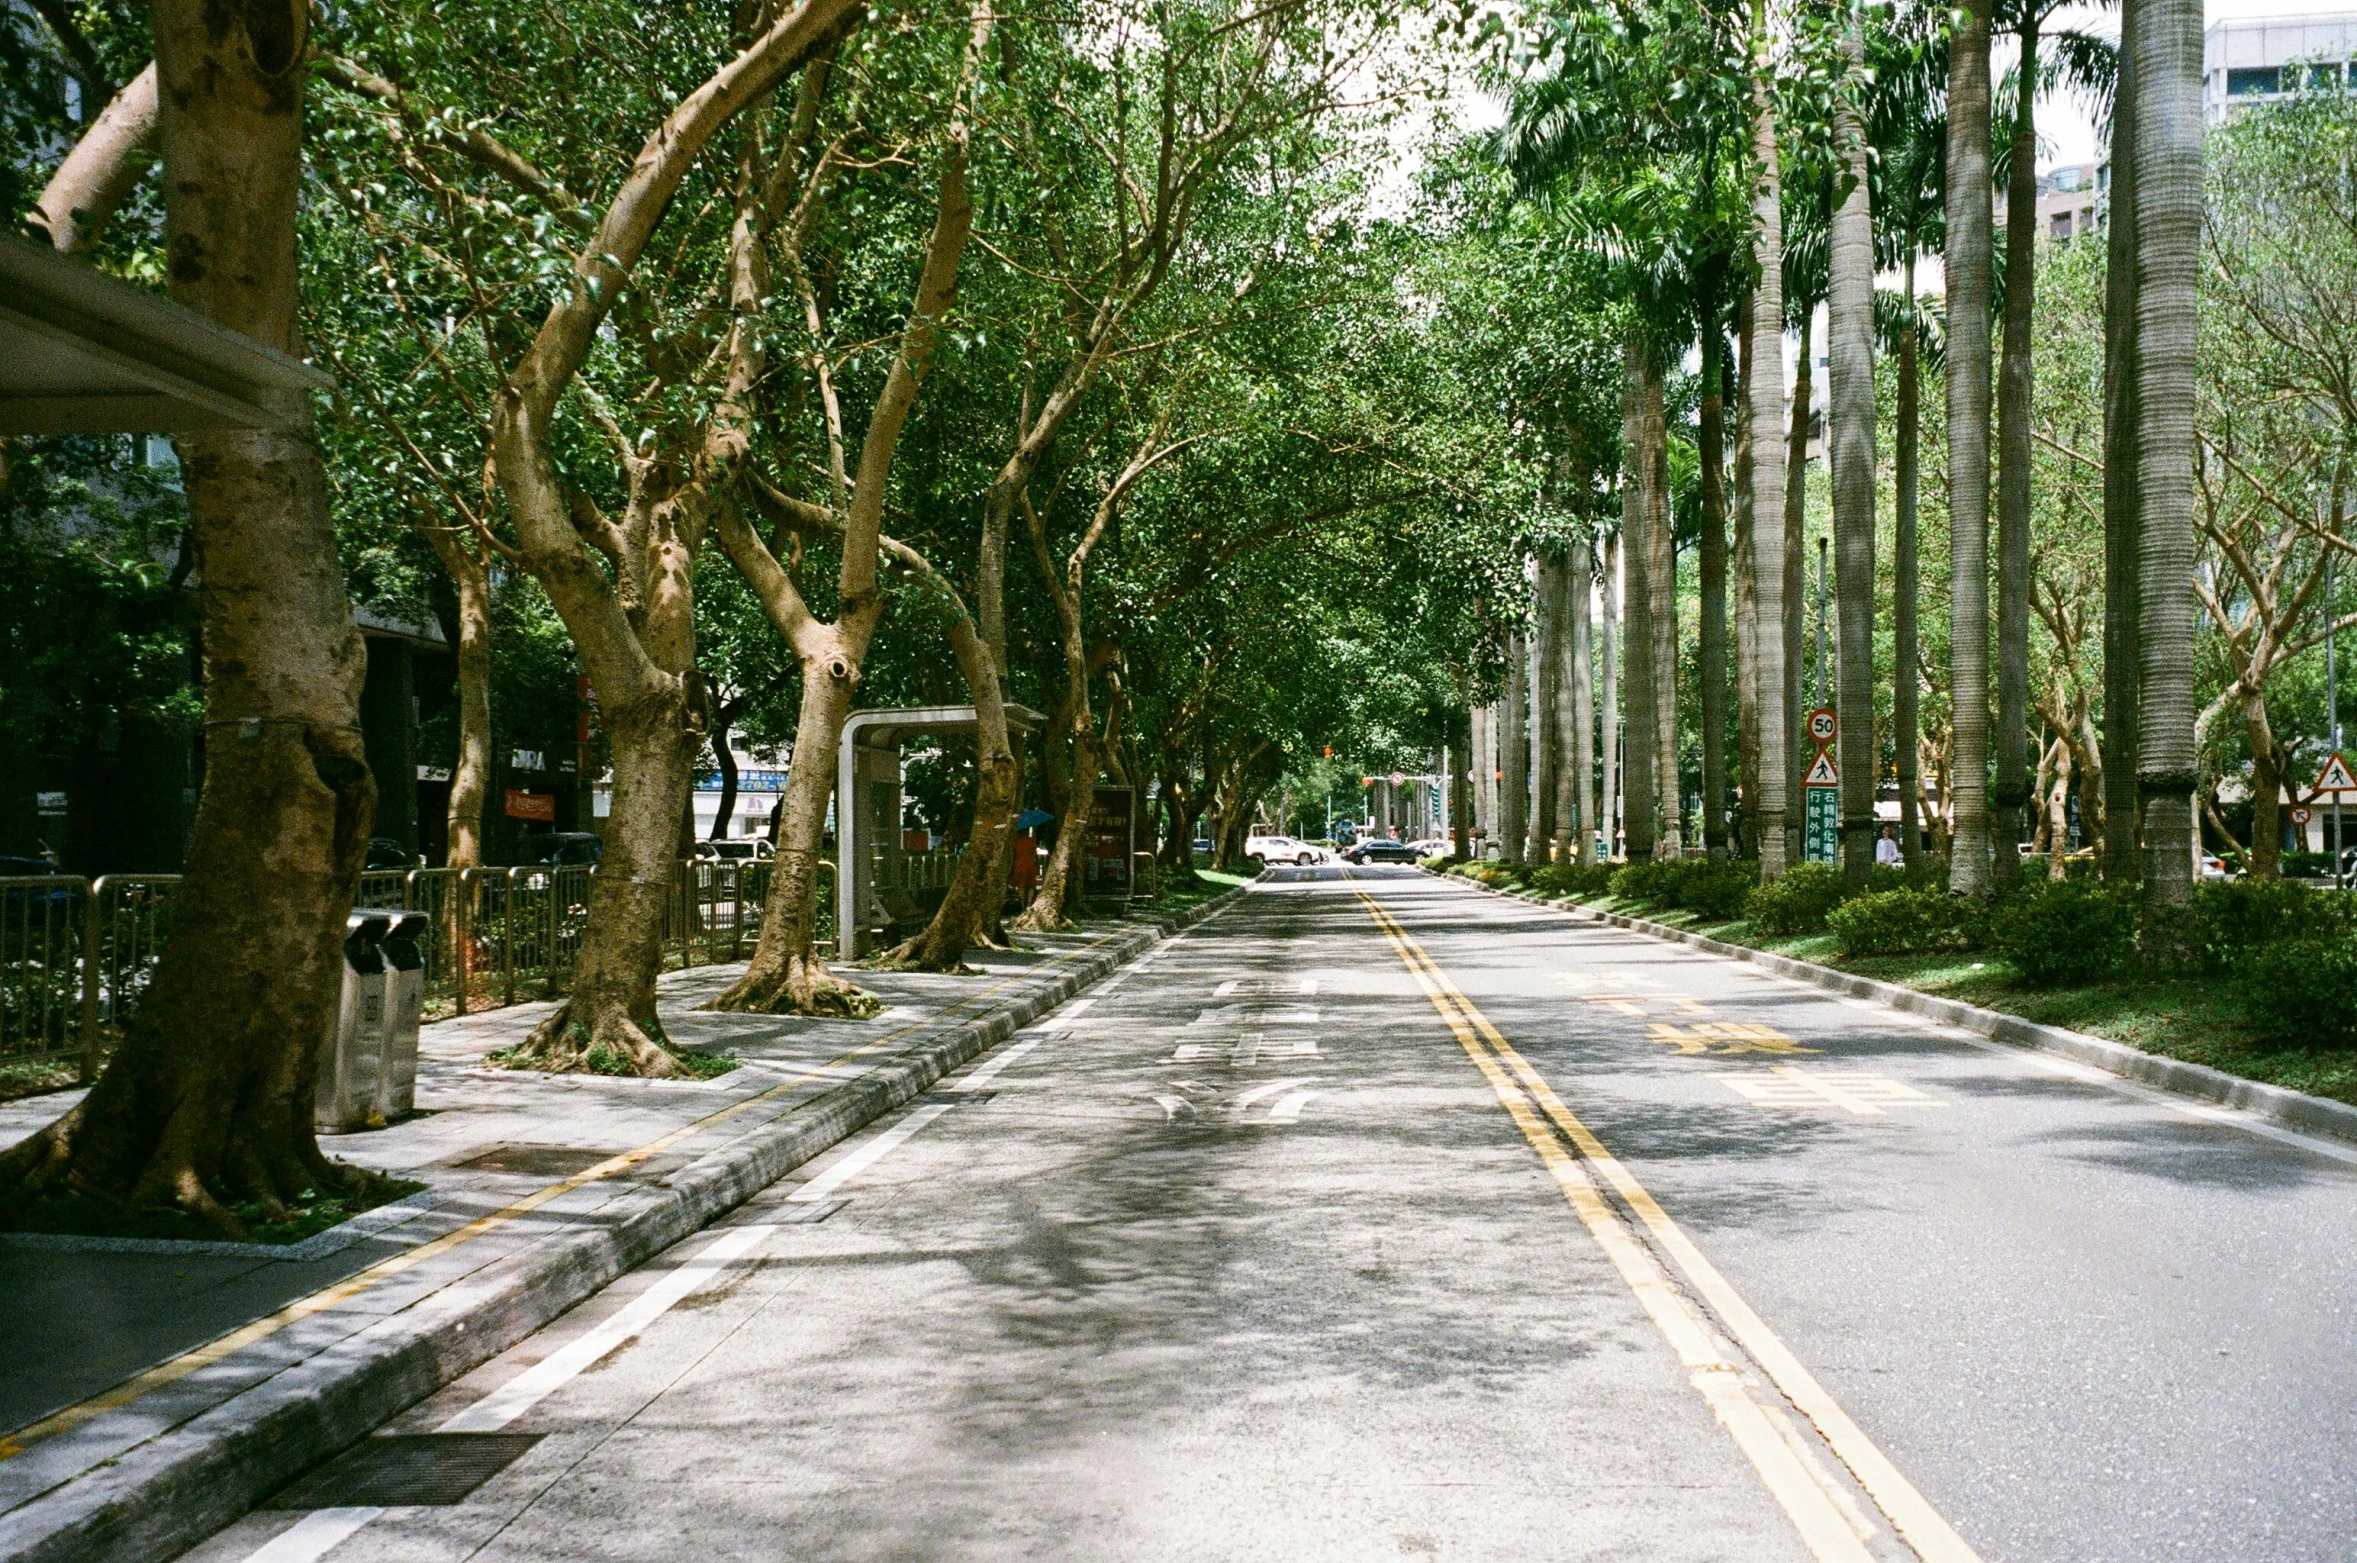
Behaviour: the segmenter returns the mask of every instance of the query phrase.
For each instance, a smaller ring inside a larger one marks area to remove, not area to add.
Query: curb
[[[1898,1009],[2006,1044],[2064,1057],[2135,1083],[2251,1114],[2281,1127],[2357,1143],[2357,1107],[2283,1087],[2253,1081],[2207,1066],[2148,1053],[2129,1045],[1987,1009],[1640,918],[1567,905],[1528,893],[1504,891],[1462,880],[1471,889],[1540,906],[1572,919],[1612,926],[1746,962],[1832,992],[1879,1001]]]
[[[1228,907],[1246,892],[1241,885],[1175,916],[1150,917],[1069,966],[1056,980],[815,1098],[780,1121],[712,1151],[657,1184],[621,1195],[600,1211],[601,1225],[563,1232],[500,1260],[298,1364],[0,1516],[0,1559],[8,1563],[161,1563],[242,1516],[285,1482],[533,1333],[622,1275],[692,1234],[1150,948]]]

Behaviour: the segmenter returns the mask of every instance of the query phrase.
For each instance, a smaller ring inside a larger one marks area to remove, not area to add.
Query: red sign
[[[538,794],[509,788],[505,794],[505,814],[511,818],[553,823],[556,817],[556,797],[551,794]]]

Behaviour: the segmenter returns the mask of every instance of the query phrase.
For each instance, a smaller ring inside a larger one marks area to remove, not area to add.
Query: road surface
[[[1706,956],[1401,869],[1276,871],[1245,898],[387,1428],[507,1462],[456,1503],[387,1506],[365,1485],[252,1515],[189,1555],[203,1563],[485,1559],[1437,1559],[1894,1560],[2080,1563],[2357,1558],[2357,1153]]]

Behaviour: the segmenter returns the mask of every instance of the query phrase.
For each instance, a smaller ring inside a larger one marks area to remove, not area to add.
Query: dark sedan
[[[1354,864],[1387,862],[1394,863],[1413,863],[1419,860],[1416,851],[1408,843],[1386,838],[1370,838],[1357,843],[1344,853],[1345,861]]]

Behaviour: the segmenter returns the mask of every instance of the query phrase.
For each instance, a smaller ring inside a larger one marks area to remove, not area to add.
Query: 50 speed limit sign
[[[1809,712],[1806,721],[1806,729],[1810,739],[1818,745],[1829,745],[1835,741],[1838,733],[1837,713],[1834,709],[1821,707]]]

